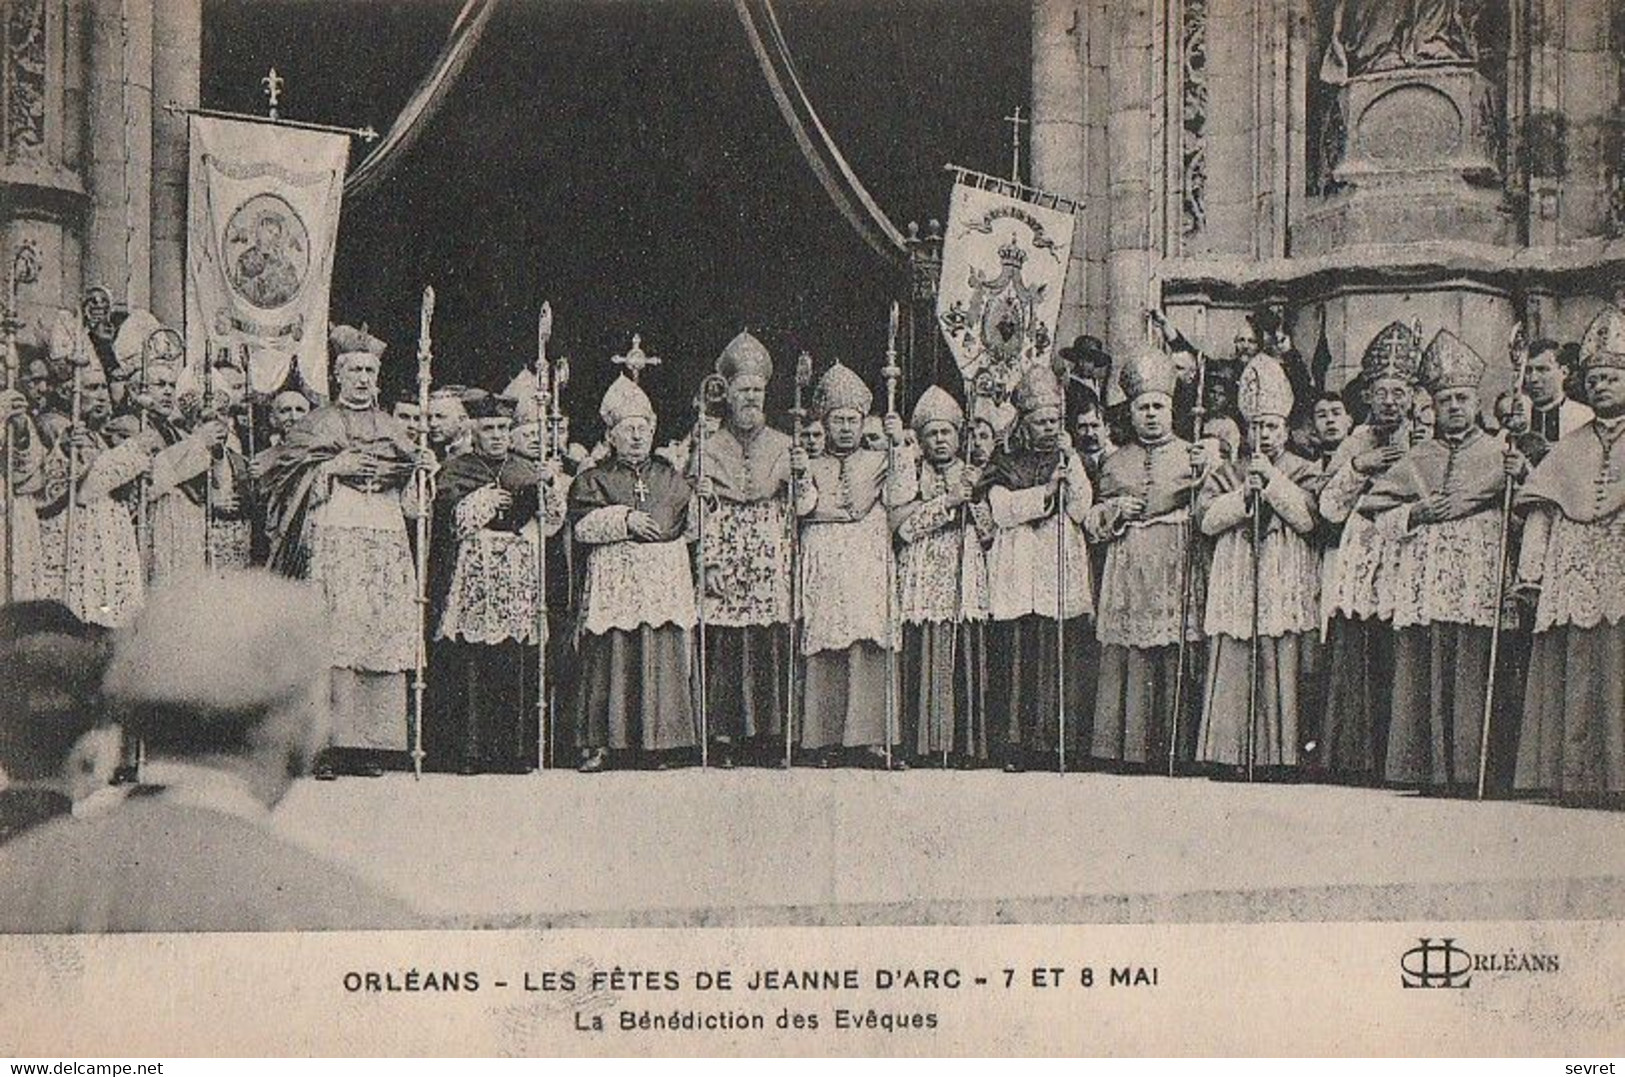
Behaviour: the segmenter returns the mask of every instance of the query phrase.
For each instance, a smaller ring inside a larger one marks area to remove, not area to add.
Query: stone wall
[[[0,155],[0,237],[6,271],[19,245],[28,240],[38,247],[43,267],[38,281],[18,289],[24,339],[42,339],[57,307],[76,307],[84,287],[100,283],[135,306],[156,305],[159,316],[178,326],[182,315],[187,153],[185,119],[162,112],[164,102],[198,103],[202,0],[4,0],[5,49],[0,52],[0,78],[6,82],[8,109]]]
[[[1419,318],[1427,335],[1447,327],[1504,369],[1508,334],[1520,319],[1532,333],[1576,340],[1625,272],[1625,0],[1502,0],[1485,21],[1497,36],[1479,50],[1479,62],[1373,73],[1320,88],[1331,0],[1033,0],[1035,34],[1034,96],[1046,115],[1068,115],[1062,97],[1077,98],[1082,151],[1034,153],[1034,183],[1084,197],[1081,278],[1069,284],[1084,331],[1103,337],[1119,356],[1142,345],[1142,308],[1160,299],[1177,325],[1208,350],[1226,355],[1248,309],[1265,301],[1285,304],[1296,346],[1311,356],[1324,339],[1336,385],[1354,369],[1370,338],[1393,318]],[[1314,95],[1337,102],[1348,136],[1322,190],[1314,173]],[[1075,12],[1082,73],[1058,68],[1045,40]]]

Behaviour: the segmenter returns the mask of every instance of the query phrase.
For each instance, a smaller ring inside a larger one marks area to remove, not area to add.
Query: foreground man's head
[[[132,731],[146,742],[149,757],[194,763],[232,772],[268,807],[280,800],[293,780],[307,772],[330,733],[323,606],[316,588],[262,573],[236,572],[202,575],[154,592],[136,620],[118,636],[103,688],[110,702],[121,709]]]

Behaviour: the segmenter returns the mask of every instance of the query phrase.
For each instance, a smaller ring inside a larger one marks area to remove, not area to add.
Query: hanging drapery
[[[350,200],[366,196],[382,182],[409,150],[435,113],[459,75],[484,31],[496,4],[496,0],[466,0],[433,67],[416,89],[384,137],[347,178],[344,195]]]
[[[771,0],[734,0],[734,5],[779,110],[812,170],[836,207],[871,248],[889,261],[902,262],[908,255],[903,235],[875,202],[851,168],[813,108],[801,84]],[[808,117],[817,132],[817,143],[801,115]],[[761,32],[764,23],[771,39],[771,51]],[[752,10],[753,1],[764,14],[759,20]],[[785,83],[786,75],[795,94],[794,102]]]

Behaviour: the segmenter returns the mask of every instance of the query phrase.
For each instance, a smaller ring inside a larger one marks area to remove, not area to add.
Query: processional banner
[[[1015,417],[1008,398],[1029,366],[1050,364],[1074,231],[1074,205],[1069,200],[978,173],[961,172],[952,192],[937,300],[937,320],[964,380],[966,397],[991,407],[1000,429]]]
[[[324,394],[328,391],[327,327],[332,268],[349,148],[349,135],[202,116],[190,116],[190,142],[187,322],[187,363],[194,377],[208,356],[227,349],[234,358],[246,355],[249,383],[256,392],[268,393],[282,385],[295,362],[306,383]]]

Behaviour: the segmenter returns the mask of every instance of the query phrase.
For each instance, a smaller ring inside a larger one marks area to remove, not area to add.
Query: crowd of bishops
[[[82,622],[118,631],[170,583],[243,567],[308,581],[324,596],[333,725],[316,776],[372,776],[411,765],[460,774],[714,766],[1112,770],[1274,781],[1320,781],[1614,804],[1625,787],[1625,312],[1605,309],[1577,342],[1531,339],[1518,356],[1522,383],[1493,394],[1492,363],[1447,329],[1393,322],[1367,343],[1357,376],[1336,391],[1321,385],[1271,309],[1255,312],[1229,355],[1205,355],[1157,316],[1144,350],[1112,357],[1092,337],[1022,371],[1004,400],[928,385],[895,410],[876,406],[878,387],[838,361],[811,380],[805,406],[784,419],[767,415],[769,384],[791,375],[749,332],[728,341],[704,372],[716,387],[707,411],[660,417],[632,367],[601,398],[597,444],[580,444],[542,397],[551,372],[528,365],[506,384],[380,400],[380,369],[395,353],[364,329],[332,328],[330,396],[317,395],[295,373],[277,393],[256,394],[228,355],[191,371],[179,336],[147,312],[114,310],[104,296],[60,323],[48,346],[18,349],[17,375],[0,394],[5,460],[5,600],[58,602]],[[142,745],[129,737],[121,772],[139,769]]]

